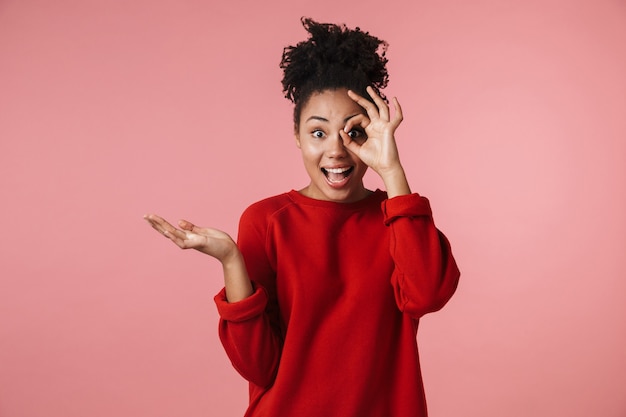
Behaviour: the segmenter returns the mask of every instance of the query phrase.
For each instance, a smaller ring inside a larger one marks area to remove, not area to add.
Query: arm
[[[281,339],[273,329],[268,308],[268,293],[264,288],[259,286],[250,297],[235,303],[229,303],[226,299],[225,290],[220,291],[214,299],[220,315],[219,336],[223,346],[234,368],[247,380],[257,386],[264,388],[273,384],[281,355],[282,345]]]
[[[367,111],[367,116],[363,115],[352,118],[341,133],[345,146],[382,177],[389,198],[382,205],[386,225],[390,227],[390,250],[395,266],[391,281],[394,288],[397,303],[400,310],[417,318],[427,313],[440,309],[449,299],[456,289],[460,273],[452,256],[449,242],[443,234],[436,229],[428,200],[416,194],[412,194],[401,163],[395,139],[395,131],[403,119],[402,110],[397,99],[393,99],[395,113],[391,118],[389,106],[369,86],[367,90],[374,103],[352,92],[347,94]],[[348,134],[357,124],[366,131],[367,140],[361,143],[352,140]]]
[[[460,273],[452,254],[448,239],[435,227],[428,199],[415,194],[388,199],[382,203],[385,224],[390,228],[390,250],[395,266],[391,281],[399,309],[417,319],[427,313],[441,309],[451,297],[457,288]]]
[[[152,227],[182,249],[195,249],[216,258],[222,263],[225,287],[215,298],[220,318],[219,335],[226,352],[235,368],[244,378],[257,385],[263,387],[270,385],[273,381],[280,356],[280,340],[273,331],[266,313],[268,298],[266,290],[259,286],[255,287],[249,278],[243,254],[233,240],[225,233],[215,229],[198,227],[184,220],[179,221],[179,230],[157,215],[146,215],[145,218]]]
[[[219,329],[220,339],[233,365],[244,378],[260,387],[268,387],[273,383],[282,352],[282,340],[275,284],[275,273],[269,261],[265,246],[267,227],[265,212],[250,207],[241,216],[237,243],[253,282],[254,292],[251,297],[236,303],[227,303],[223,297],[223,292],[217,295],[215,299],[221,317]]]

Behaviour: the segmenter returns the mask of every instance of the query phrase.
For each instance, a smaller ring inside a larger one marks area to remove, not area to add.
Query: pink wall
[[[281,97],[279,61],[282,47],[304,39],[300,15],[357,25],[389,41],[391,83],[387,94],[399,96],[407,117],[397,136],[413,189],[431,198],[439,225],[450,238],[464,276],[457,295],[443,311],[424,318],[419,338],[432,417],[626,416],[626,75],[626,4],[622,1],[496,1],[392,2],[364,1],[351,4],[322,0],[302,6],[291,0],[264,2],[156,1],[0,0],[0,175],[2,235],[0,242],[0,417],[241,416],[246,404],[246,386],[225,357],[216,335],[217,315],[211,298],[221,287],[220,266],[199,254],[181,252],[155,234],[142,220],[144,212],[157,212],[173,220],[183,217],[235,233],[239,212],[256,199],[305,185],[307,178],[291,136],[291,106]]]

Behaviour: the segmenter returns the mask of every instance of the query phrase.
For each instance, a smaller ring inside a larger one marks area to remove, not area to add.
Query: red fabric
[[[383,191],[377,191],[362,201],[345,204],[310,199],[293,191],[258,202],[249,207],[241,217],[238,243],[256,289],[251,297],[229,305],[222,290],[215,298],[221,318],[219,333],[225,349],[234,366],[250,383],[250,404],[246,417],[309,417],[330,416],[353,417],[425,417],[426,409],[416,339],[419,317],[442,307],[456,290],[459,273],[446,238],[434,226],[428,200],[416,194],[388,199]]]

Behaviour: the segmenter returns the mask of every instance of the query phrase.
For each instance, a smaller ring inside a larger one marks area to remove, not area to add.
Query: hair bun
[[[344,87],[354,90],[362,94],[369,84],[379,93],[388,84],[388,74],[386,68],[387,60],[385,56],[388,44],[359,28],[349,29],[344,25],[318,23],[310,18],[301,18],[302,24],[309,35],[308,39],[297,44],[284,48],[280,66],[284,72],[282,83],[285,97],[297,104],[302,100],[306,100],[312,92]]]

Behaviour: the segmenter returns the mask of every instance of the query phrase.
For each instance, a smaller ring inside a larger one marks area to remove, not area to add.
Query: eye
[[[315,130],[312,132],[312,136],[316,138],[323,138],[325,135],[323,131],[318,129],[319,130]]]
[[[354,140],[359,139],[365,139],[365,134],[362,130],[358,129],[353,129],[348,132],[348,136],[352,139]]]

